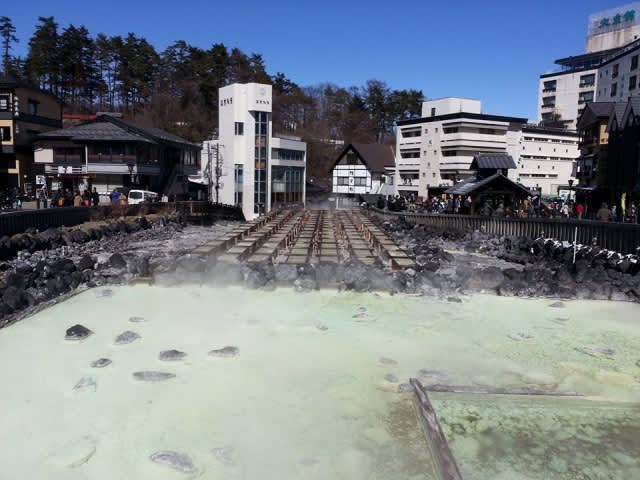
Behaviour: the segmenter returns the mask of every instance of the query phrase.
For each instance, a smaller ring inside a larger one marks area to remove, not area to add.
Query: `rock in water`
[[[97,290],[94,295],[98,298],[108,298],[112,297],[114,293],[113,290],[109,289],[100,289],[102,290]]]
[[[398,383],[398,378],[396,375],[392,374],[389,374],[385,375],[385,380],[392,383]]]
[[[380,357],[379,360],[379,362],[385,365],[396,365],[397,363],[398,362],[393,359],[385,357]]]
[[[225,357],[233,357],[239,355],[239,348],[234,346],[227,346],[220,349],[208,351],[208,356]]]
[[[229,446],[223,447],[217,447],[212,449],[211,452],[217,460],[226,465],[231,465],[235,463],[233,457],[234,452],[234,448]]]
[[[557,301],[559,302],[555,302],[549,305],[549,307],[554,308],[564,308],[565,306],[563,302]]]
[[[95,392],[97,390],[97,386],[96,382],[94,378],[89,376],[85,376],[80,379],[73,388],[74,391],[86,391],[91,389]]]
[[[171,373],[166,372],[152,371],[139,371],[132,374],[134,378],[141,381],[154,382],[164,381],[176,377],[176,375]]]
[[[181,360],[188,355],[184,352],[173,349],[171,350],[167,350],[159,352],[159,360],[164,361],[176,361]]]
[[[319,323],[319,324],[316,325],[316,328],[321,331],[326,331],[328,330],[328,326]]]
[[[129,318],[129,322],[136,323],[146,322],[146,319],[143,317],[137,316],[133,316]]]
[[[171,451],[159,451],[154,453],[149,457],[153,462],[173,468],[173,469],[183,473],[195,473],[196,469],[191,458],[187,455],[182,453]]]
[[[598,358],[612,359],[616,352],[615,348],[605,347],[594,347],[587,346],[583,347],[576,347],[575,350],[582,353],[589,355],[593,357]]]
[[[99,359],[94,361],[89,365],[93,368],[103,368],[111,364],[113,362],[109,359],[105,358],[101,358]]]
[[[141,336],[135,332],[131,331],[126,331],[118,335],[115,339],[115,343],[116,345],[127,344],[134,342],[136,340],[141,338]]]
[[[528,334],[519,332],[517,333],[509,334],[508,336],[510,339],[518,341],[531,339],[535,337]]]
[[[449,381],[449,375],[447,372],[439,370],[420,369],[418,372],[418,375],[423,378],[427,379],[431,381],[435,381],[439,383],[443,383]]]
[[[413,392],[413,388],[410,383],[403,383],[399,385],[398,386],[398,392],[400,393],[404,393]]]
[[[72,340],[76,341],[83,340],[89,336],[94,333],[94,332],[80,324],[77,324],[66,330],[65,340]]]

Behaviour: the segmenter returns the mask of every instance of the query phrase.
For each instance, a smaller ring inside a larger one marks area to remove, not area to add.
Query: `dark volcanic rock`
[[[91,256],[87,255],[86,255],[82,257],[78,263],[77,268],[81,271],[94,268],[95,263]]]
[[[77,324],[66,330],[65,340],[82,340],[93,334],[94,332],[80,324]]]
[[[159,360],[164,361],[177,361],[181,360],[188,355],[184,352],[178,350],[172,349],[170,350],[161,351],[158,356]]]
[[[116,345],[129,344],[141,338],[141,337],[138,333],[131,331],[125,331],[116,337],[114,342]]]
[[[89,365],[93,368],[103,368],[111,364],[113,362],[109,359],[105,358],[101,358],[99,359],[94,361]]]
[[[176,375],[171,373],[166,372],[152,371],[139,371],[133,373],[132,376],[137,380],[149,382],[158,382],[168,380],[176,377]]]
[[[227,346],[221,349],[213,350],[208,352],[208,356],[223,357],[233,357],[239,355],[239,348],[234,346]]]
[[[127,265],[126,261],[122,255],[118,253],[113,253],[110,257],[108,261],[108,266],[112,268],[119,269],[126,269]]]

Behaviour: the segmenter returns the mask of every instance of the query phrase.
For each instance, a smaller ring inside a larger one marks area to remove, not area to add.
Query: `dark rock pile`
[[[128,242],[149,240],[172,235],[183,228],[174,217],[156,217],[151,221],[144,216],[127,222],[120,221],[103,224],[87,230],[62,228],[50,229],[41,233],[26,233],[0,239],[0,254],[6,260],[0,263],[0,327],[9,322],[20,312],[74,291],[79,288],[87,288],[101,285],[125,283],[135,276],[147,276],[151,274],[149,266],[152,254],[148,252],[134,253],[120,253]]]
[[[624,255],[594,246],[576,245],[576,262],[573,263],[574,249],[572,244],[541,238],[533,240],[524,237],[502,236],[431,226],[415,226],[400,222],[377,222],[392,235],[396,241],[416,255],[416,266],[404,272],[411,272],[419,289],[436,293],[446,293],[454,291],[465,293],[482,291],[507,296],[546,297],[611,300],[640,302],[640,258],[636,255]],[[500,266],[464,261],[464,252],[483,255],[501,261]],[[459,252],[454,255],[447,251]]]

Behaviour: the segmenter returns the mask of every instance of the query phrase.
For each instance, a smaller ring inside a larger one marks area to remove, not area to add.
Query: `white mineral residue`
[[[557,323],[558,309],[548,307],[550,301],[480,296],[453,303],[430,298],[326,292],[298,294],[286,289],[270,292],[187,286],[172,288],[139,286],[114,288],[111,298],[97,298],[93,292],[86,292],[0,331],[2,406],[0,410],[2,478],[93,479],[133,478],[140,479],[188,478],[267,479],[432,479],[429,457],[409,394],[396,393],[399,385],[423,371],[431,372],[422,382],[503,387],[531,387],[584,393],[587,401],[630,402],[639,399],[640,305],[619,303],[567,301],[561,315],[569,321]],[[158,451],[180,452],[190,458],[197,473],[184,473],[149,460]],[[126,346],[114,345],[114,337],[131,327],[131,316],[142,316],[149,321],[135,324],[141,340]],[[81,343],[64,340],[66,328],[79,323],[95,332]],[[175,378],[160,382],[137,381],[132,373],[157,371],[175,374]],[[585,345],[616,350],[613,358],[599,358],[580,351]],[[157,353],[175,349],[188,355],[178,362],[160,361]],[[240,353],[232,357],[209,356],[208,352],[227,346],[237,347]],[[97,386],[78,394],[74,387],[82,377],[93,377]],[[97,358],[110,358],[113,362],[108,368],[96,369],[89,365]],[[222,461],[212,453],[223,447],[233,453],[231,462]],[[508,336],[521,331],[532,337],[518,342]],[[353,316],[363,311],[367,312],[367,322]]]

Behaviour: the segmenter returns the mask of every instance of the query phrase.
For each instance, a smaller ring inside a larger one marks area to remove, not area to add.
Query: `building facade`
[[[10,78],[0,76],[0,190],[11,188],[17,188],[31,197],[35,192],[35,180],[33,142],[38,134],[62,127],[62,103],[58,98],[47,92],[20,83]]]
[[[519,155],[519,144],[522,127],[526,122],[526,118],[508,117],[482,113],[480,101],[454,97],[423,102],[422,118],[398,122],[396,140],[396,182],[398,193],[412,192],[423,198],[427,197],[429,188],[445,185],[451,185],[472,175],[469,169],[475,155],[479,153],[506,153],[515,158]]]
[[[109,192],[116,188],[138,188],[183,199],[188,197],[188,176],[197,173],[200,157],[200,146],[157,128],[146,127],[108,115],[102,115],[93,120],[68,128],[48,132],[38,135],[35,145],[35,162],[40,174],[46,176],[49,190],[67,189],[82,190],[95,187],[101,193]]]
[[[640,1],[593,14],[588,19],[585,53],[556,60],[555,64],[560,66],[560,71],[541,75],[539,79],[538,96],[537,121],[550,126],[561,126],[574,131],[577,127],[577,120],[583,111],[586,103],[594,101],[608,101],[627,97],[636,89],[637,79],[634,72],[637,65],[637,58],[632,60],[633,54],[629,52],[640,39]],[[617,66],[613,65],[620,56],[628,57]],[[636,67],[631,68],[631,62],[635,62]]]
[[[394,169],[394,152],[390,145],[351,143],[346,146],[338,156],[331,171],[332,177],[332,192],[335,199],[337,208],[350,208],[357,205],[364,195],[392,195],[396,192],[393,187]]]
[[[251,219],[264,214],[282,204],[305,204],[306,158],[306,144],[296,137],[277,137],[272,134],[272,85],[253,83],[242,84],[236,83],[219,89],[219,137],[216,144],[217,163],[219,170],[219,180],[222,185],[219,189],[219,202],[241,206],[246,219]]]
[[[598,68],[569,68],[557,73],[541,75],[539,80],[538,95],[538,122],[544,125],[564,128],[575,131],[578,118],[582,112],[586,103],[594,101],[598,85]]]
[[[516,161],[515,180],[531,190],[536,190],[545,195],[558,195],[561,190],[565,190],[575,183],[575,163],[580,154],[579,147],[579,136],[576,131],[548,128],[532,125],[527,125],[522,128],[520,140],[520,150],[518,155],[513,157]]]

